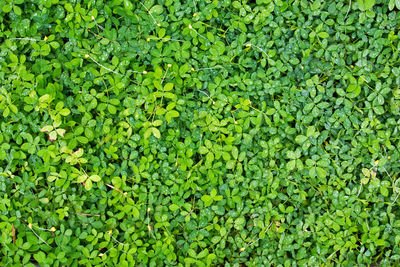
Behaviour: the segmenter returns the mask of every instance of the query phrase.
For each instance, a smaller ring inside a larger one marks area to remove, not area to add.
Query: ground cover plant
[[[367,266],[374,264],[393,266],[400,264],[399,170],[400,76],[399,50],[400,0],[311,1],[301,0],[210,1],[130,0],[0,0],[0,266],[7,266],[195,266]]]

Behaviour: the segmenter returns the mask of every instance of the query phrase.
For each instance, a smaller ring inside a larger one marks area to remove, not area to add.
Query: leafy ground
[[[0,6],[0,266],[91,266],[96,265],[117,266],[333,266],[367,266],[374,262],[386,267],[400,264],[399,171],[400,75],[399,48],[400,0],[311,1],[301,0],[211,1],[135,0],[72,0],[1,0]]]

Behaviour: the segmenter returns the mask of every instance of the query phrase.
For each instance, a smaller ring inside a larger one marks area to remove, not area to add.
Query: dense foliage
[[[321,265],[366,266],[374,262],[386,266],[399,264],[400,254],[399,182],[400,66],[398,29],[400,22],[400,0],[311,1],[301,0],[209,1],[137,0],[0,0],[0,266],[91,266],[95,265],[144,266],[314,266]]]

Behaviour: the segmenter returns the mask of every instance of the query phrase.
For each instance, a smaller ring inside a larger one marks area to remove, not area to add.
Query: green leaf
[[[174,85],[171,83],[167,83],[166,85],[165,83],[164,90],[165,91],[171,91],[172,90]]]
[[[49,182],[52,182],[58,178],[55,176],[48,176],[47,179]]]
[[[179,112],[175,110],[171,110],[166,113],[170,114],[168,115],[174,118],[179,117]]]
[[[86,136],[88,140],[92,140],[94,138],[94,134],[92,130],[89,128],[85,128],[85,136]]]
[[[216,195],[217,193],[217,190],[216,189],[212,189],[210,193],[210,195],[213,199]]]
[[[201,198],[201,199],[204,203],[204,204],[206,207],[210,206],[213,202],[213,198],[211,196],[207,195],[203,195]]]
[[[327,176],[327,172],[323,169],[320,167],[316,167],[316,172],[318,177],[321,178],[325,178]]]
[[[61,109],[59,113],[63,116],[66,116],[70,114],[70,110],[66,108],[62,108],[64,109]]]
[[[160,5],[156,5],[154,6],[150,9],[150,13],[155,13],[156,15],[160,15],[163,11],[163,7]]]
[[[229,169],[234,169],[235,165],[236,162],[233,160],[229,160],[226,164],[226,168]]]
[[[214,197],[214,201],[219,201],[223,199],[223,196],[221,195],[216,196]]]
[[[287,157],[290,159],[296,159],[297,158],[295,152],[291,151],[287,151]]]
[[[124,0],[124,6],[128,11],[129,9],[129,11],[133,9],[133,5],[132,5],[131,1],[127,0]]]
[[[189,256],[193,257],[194,258],[198,257],[197,256],[196,252],[192,249],[189,249],[188,252]]]
[[[78,183],[82,183],[86,181],[88,177],[87,175],[82,175],[78,177],[77,181]]]
[[[162,120],[155,120],[152,124],[153,126],[157,126],[156,127],[161,125],[162,124]]]
[[[7,117],[9,115],[10,111],[11,110],[7,107],[6,107],[3,112],[3,117]]]
[[[199,149],[199,153],[202,154],[206,154],[210,151],[204,146],[201,146]]]
[[[240,2],[236,1],[235,0],[232,4],[232,6],[236,9],[240,9],[242,6]]]
[[[202,258],[206,257],[209,253],[208,249],[207,248],[203,250],[197,255],[197,258],[201,259]]]
[[[175,204],[171,204],[169,207],[169,208],[171,211],[175,211],[179,209],[179,206]]]
[[[70,3],[66,3],[64,7],[65,7],[65,8],[68,12],[73,13],[74,11],[74,10],[71,4]]]
[[[99,182],[101,179],[99,175],[92,175],[88,178],[94,182]]]
[[[111,62],[113,66],[117,66],[119,62],[119,61],[118,57],[114,56],[111,61]]]
[[[162,95],[164,95],[164,97],[171,99],[175,99],[176,97],[176,95],[170,92],[166,92]]]
[[[43,127],[39,130],[42,132],[49,132],[53,130],[53,126],[49,125],[47,125]]]
[[[160,132],[157,128],[153,127],[151,128],[150,128],[154,136],[154,137],[159,138],[161,137],[161,133]]]
[[[53,126],[55,128],[59,127],[60,126],[62,122],[62,118],[61,118],[60,114],[57,114],[54,119]]]
[[[91,190],[93,185],[92,186],[92,181],[89,179],[88,178],[85,182],[85,188],[87,191]]]
[[[294,170],[296,166],[296,160],[292,160],[288,162],[286,168],[290,171]]]
[[[60,136],[64,137],[66,132],[66,130],[64,129],[59,128],[57,129],[56,130],[57,134]]]
[[[384,104],[384,100],[383,96],[379,94],[376,99],[377,104],[379,105],[383,105]]]
[[[108,111],[112,114],[116,114],[117,110],[115,106],[111,105],[108,105]]]
[[[14,4],[13,11],[14,11],[16,15],[20,16],[22,13],[22,12],[21,8],[15,5]]]
[[[366,168],[362,168],[362,173],[365,175],[363,176],[370,177],[370,170]]]
[[[395,0],[395,2],[396,8],[400,10],[400,0]]]
[[[4,5],[2,9],[4,11],[2,12],[8,13],[12,10],[12,6],[11,3],[8,3]]]
[[[81,143],[83,144],[87,144],[89,141],[86,137],[82,136],[78,136],[77,138],[76,136],[76,140]]]
[[[189,71],[189,66],[186,64],[185,64],[181,66],[179,70],[179,75],[182,76]]]
[[[50,142],[55,141],[57,140],[57,132],[55,131],[53,131],[49,133],[49,141],[52,141]]]
[[[210,164],[214,161],[214,154],[212,152],[208,152],[206,155],[206,162]]]
[[[82,148],[80,148],[75,152],[74,153],[76,157],[81,157],[83,155],[84,151]]]
[[[367,184],[369,182],[369,178],[367,177],[365,177],[361,179],[361,184]]]
[[[168,111],[165,115],[167,123],[170,123],[173,117],[174,118],[179,117],[179,112],[178,112],[175,110],[171,110],[169,111]]]
[[[380,186],[380,193],[385,197],[387,197],[389,194],[389,190],[387,188],[382,186],[381,188]]]
[[[329,34],[325,32],[319,32],[318,35],[320,38],[328,38],[329,36]]]
[[[42,264],[45,262],[46,258],[45,252],[44,254],[42,251],[39,251],[39,252],[33,255],[34,259],[39,263],[43,263]]]
[[[359,6],[361,11],[365,11],[370,9],[374,6],[375,2],[375,0],[357,0],[357,2]]]
[[[395,0],[393,0],[389,0],[388,7],[391,12],[394,8],[395,4]],[[396,0],[397,1],[399,2],[400,5],[400,0]]]
[[[9,107],[11,111],[15,114],[19,113],[18,112],[18,109],[15,105],[11,104],[10,103]]]
[[[374,112],[379,115],[381,115],[385,113],[385,112],[382,106],[376,106],[378,107],[373,107]]]
[[[299,135],[295,138],[295,142],[300,144],[306,141],[307,139],[307,137],[303,135]]]
[[[214,36],[211,32],[207,32],[206,37],[207,35],[207,39],[208,39],[212,42],[216,41],[215,40]]]
[[[132,214],[135,218],[139,218],[140,217],[140,213],[137,207],[133,206],[131,212],[132,210]]]
[[[147,139],[149,138],[153,131],[152,128],[148,128],[145,132],[144,134],[144,138]]]
[[[10,60],[14,63],[18,63],[18,57],[15,55],[11,53],[9,54]]]

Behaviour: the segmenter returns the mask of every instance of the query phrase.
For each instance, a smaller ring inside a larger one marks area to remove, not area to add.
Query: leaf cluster
[[[220,1],[128,0],[99,1],[91,0],[6,0],[0,2],[0,229],[0,266],[7,266],[205,266],[367,266],[377,263],[383,266],[397,266],[400,259],[400,176],[399,129],[400,121],[400,74],[399,51],[400,0],[321,1],[291,0]]]

